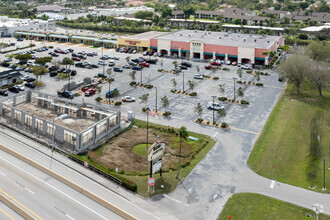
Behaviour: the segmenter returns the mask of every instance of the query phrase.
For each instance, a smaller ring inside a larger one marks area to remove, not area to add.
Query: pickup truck
[[[62,89],[57,91],[58,96],[72,99],[74,98],[74,94],[71,92],[67,90]]]

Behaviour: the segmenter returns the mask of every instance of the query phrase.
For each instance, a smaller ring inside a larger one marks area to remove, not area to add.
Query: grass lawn
[[[105,152],[110,148],[106,145],[114,146],[117,140],[120,141],[120,137],[124,135],[125,133],[109,141],[93,152],[90,152],[89,155],[78,155],[77,157],[95,166],[104,171],[123,179],[123,178],[133,182],[137,185],[137,193],[144,197],[148,197],[164,193],[168,193],[176,188],[180,180],[187,176],[191,171],[205,156],[214,145],[216,141],[209,136],[187,131],[189,135],[198,138],[198,141],[187,140],[183,140],[182,144],[186,146],[185,148],[187,151],[187,145],[191,151],[190,153],[186,152],[186,156],[182,158],[179,179],[176,179],[178,163],[176,153],[179,148],[179,139],[172,127],[163,126],[152,123],[149,123],[149,128],[154,130],[163,137],[167,134],[167,138],[171,137],[171,145],[167,147],[166,154],[171,154],[170,158],[175,158],[171,164],[163,173],[161,178],[159,171],[153,175],[155,182],[155,193],[151,189],[148,193],[148,185],[147,185],[149,170],[140,172],[134,171],[130,171],[124,172],[119,166],[119,172],[115,173],[113,167],[108,167],[104,164],[96,163],[97,159],[106,156]],[[136,156],[142,157],[141,163],[147,161],[146,152],[146,143],[140,142],[139,144],[133,145],[130,151]],[[133,128],[129,131],[134,131],[134,129],[143,129],[147,126],[145,121],[135,120],[133,125],[139,128]],[[139,138],[131,136],[135,140]],[[131,142],[130,139],[124,142]],[[112,150],[110,154],[114,154]],[[140,164],[136,164],[138,167]],[[164,161],[165,156],[163,158]]]
[[[288,84],[286,90],[274,108],[265,126],[254,147],[248,160],[248,164],[254,171],[263,176],[293,185],[309,189],[309,186],[316,187],[312,190],[316,191],[330,193],[330,170],[327,168],[330,167],[329,153],[330,130],[329,126],[330,122],[330,90],[328,87],[323,93],[324,97],[319,97],[317,90],[311,90],[309,84],[305,83],[302,89],[302,93],[298,96],[293,85]],[[326,185],[327,191],[323,191],[323,157],[326,157]],[[310,151],[311,141],[311,125],[313,120],[316,127],[314,134],[314,148]],[[320,135],[320,150],[318,147],[318,141],[316,133]],[[312,151],[320,156],[316,157],[309,155]]]
[[[219,220],[227,220],[230,214],[231,216],[231,220],[242,220],[240,219],[249,220],[262,220],[269,219],[276,220],[289,219],[291,220],[316,219],[316,214],[312,209],[308,209],[275,199],[263,195],[251,193],[242,193],[238,194],[234,194],[227,202],[220,215]],[[319,214],[319,220],[330,220],[330,216],[322,214]],[[313,216],[310,217],[305,216],[307,213]]]

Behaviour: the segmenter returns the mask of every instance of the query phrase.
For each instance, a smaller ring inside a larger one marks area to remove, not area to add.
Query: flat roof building
[[[218,59],[235,61],[243,63],[262,64],[267,65],[269,61],[267,55],[263,55],[263,51],[276,51],[279,46],[284,44],[284,36],[267,36],[259,35],[217,32],[190,30],[182,30],[170,33],[150,39],[150,48],[160,53],[167,55],[175,55],[179,57],[184,57],[189,56],[190,58],[203,59]]]
[[[9,18],[6,16],[0,16],[0,37],[10,37],[14,36],[14,33],[19,30],[26,31],[31,31],[36,30],[40,31],[53,30],[55,29],[56,20],[47,20],[49,21],[33,19],[35,20],[27,19],[23,19]]]

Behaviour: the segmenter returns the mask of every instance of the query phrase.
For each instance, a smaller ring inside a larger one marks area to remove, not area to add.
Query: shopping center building
[[[262,65],[268,65],[270,58],[263,52],[265,51],[269,52],[272,51],[276,52],[278,47],[284,44],[284,36],[271,36],[246,34],[226,32],[215,32],[191,30],[181,30],[179,31],[170,33],[150,39],[150,49],[156,52],[169,56],[174,56],[183,57],[189,56],[190,58],[203,59],[218,59],[235,61],[241,63],[246,63]]]

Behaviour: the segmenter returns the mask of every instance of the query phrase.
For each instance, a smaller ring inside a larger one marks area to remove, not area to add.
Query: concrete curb
[[[87,190],[81,187],[75,183],[71,181],[52,171],[36,162],[35,162],[24,156],[6,147],[7,146],[0,145],[0,149],[27,163],[32,166],[40,170],[58,180],[64,183],[79,192],[98,203],[103,206],[107,208],[117,214],[126,219],[133,220],[138,219],[114,205],[106,201],[98,196]]]

